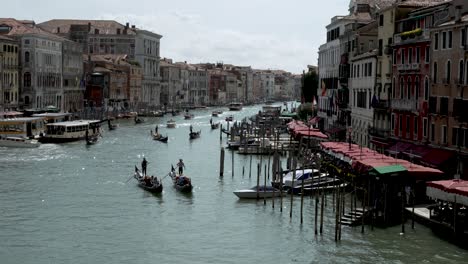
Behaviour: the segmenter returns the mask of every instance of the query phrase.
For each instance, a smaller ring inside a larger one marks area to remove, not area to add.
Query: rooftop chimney
[[[461,14],[462,6],[459,5],[455,7],[455,21],[456,23],[461,21]]]
[[[131,26],[133,30],[134,29],[137,27],[134,25]]]
[[[125,28],[127,28],[128,30],[129,26],[129,22],[127,22],[125,26]]]

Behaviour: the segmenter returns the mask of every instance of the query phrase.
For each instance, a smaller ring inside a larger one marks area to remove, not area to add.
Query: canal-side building
[[[356,33],[351,43],[355,43],[356,47],[350,54],[351,65],[350,70],[351,74],[348,84],[350,96],[351,120],[351,129],[347,132],[351,134],[351,140],[359,145],[369,147],[370,140],[368,132],[373,122],[374,111],[372,107],[372,101],[376,101],[375,94],[377,59],[377,54],[378,50],[376,46],[377,38],[377,23],[374,21],[356,30]],[[346,118],[342,123],[346,126]]]
[[[16,38],[20,44],[20,56],[19,54],[21,68],[20,81],[20,108],[44,108],[47,106],[53,106],[63,110],[64,106],[62,83],[62,43],[65,39],[49,33],[37,27],[34,21],[22,21],[10,18],[1,18],[0,25],[2,29],[2,35]]]
[[[468,132],[468,116],[465,111],[468,107],[468,95],[466,91],[468,84],[468,36],[468,5],[463,1],[454,1],[449,4],[433,8],[433,26],[430,30],[430,37],[432,41],[430,63],[431,67],[431,84],[428,97],[428,120],[424,128],[425,140],[433,147],[432,151],[438,153],[437,158],[424,161],[433,166],[440,166],[452,175],[456,174],[468,180]]]
[[[19,106],[19,51],[19,44],[17,40],[11,37],[1,36],[1,32],[9,27],[0,26],[0,97],[0,111],[5,110],[18,110]]]
[[[82,45],[74,41],[63,39],[62,51],[63,95],[64,103],[63,110],[70,112],[78,112],[83,110],[83,105],[85,90],[85,77],[83,71],[84,64],[83,58]]]
[[[160,101],[164,108],[176,108],[180,107],[186,99],[188,95],[187,91],[182,90],[181,73],[181,69],[169,59],[165,58],[166,59],[161,60],[160,65],[161,87],[161,97]]]
[[[68,38],[83,45],[83,53],[92,55],[95,54],[101,55],[106,54],[126,54],[129,60],[134,60],[138,62],[142,68],[143,74],[141,94],[139,107],[145,108],[158,107],[160,104],[159,66],[160,56],[160,43],[161,35],[146,30],[140,29],[135,26],[128,23],[124,25],[116,21],[110,20],[84,20],[62,19],[54,19],[38,24],[43,29],[57,35]]]

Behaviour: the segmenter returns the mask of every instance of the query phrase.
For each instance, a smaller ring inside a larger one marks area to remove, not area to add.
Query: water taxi
[[[46,125],[46,131],[44,136],[40,138],[40,141],[44,143],[62,143],[83,140],[86,138],[86,131],[88,132],[88,136],[92,137],[96,136],[100,134],[100,120],[77,120],[75,121],[69,121],[53,123]]]
[[[233,102],[229,104],[228,107],[230,111],[238,111],[242,110],[243,104],[238,102]]]

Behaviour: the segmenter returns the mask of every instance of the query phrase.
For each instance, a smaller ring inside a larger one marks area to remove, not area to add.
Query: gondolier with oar
[[[146,175],[146,171],[148,162],[147,161],[144,157],[143,160],[141,164],[142,168],[142,172],[145,177]]]

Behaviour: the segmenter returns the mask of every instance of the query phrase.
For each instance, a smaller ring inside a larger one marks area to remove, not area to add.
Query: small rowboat
[[[162,181],[157,179],[157,177],[152,178],[150,177],[145,178],[137,167],[135,167],[135,170],[134,177],[138,182],[138,186],[143,189],[153,193],[161,193],[163,189]]]

